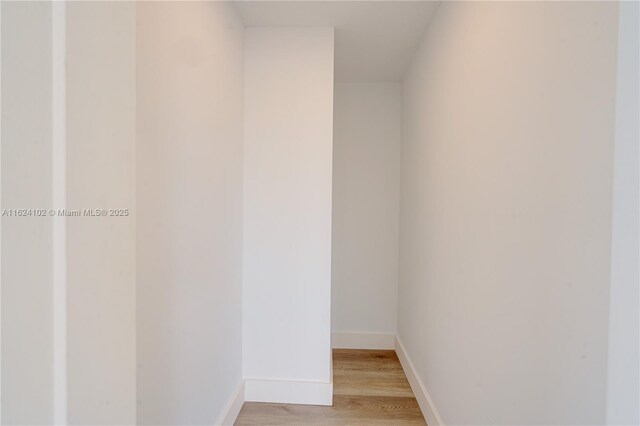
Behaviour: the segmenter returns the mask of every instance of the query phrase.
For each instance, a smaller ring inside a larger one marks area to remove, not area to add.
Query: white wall
[[[337,332],[396,333],[397,306],[399,202],[401,119],[401,85],[397,83],[340,83],[335,85],[334,120],[332,280],[332,331]]]
[[[241,382],[242,372],[241,325],[242,269],[242,167],[243,27],[232,5],[225,2],[145,2],[137,4],[137,216],[138,420],[139,424],[215,424]]]
[[[69,209],[131,209],[128,217],[75,217],[67,219],[68,370],[68,419],[70,424],[135,424],[136,408],[135,219],[135,27],[135,5],[131,3],[89,2],[69,2],[67,6],[66,24],[67,52],[66,106],[67,156],[67,205]]]
[[[302,397],[306,390],[297,388],[307,382],[330,383],[331,228],[333,99],[333,28],[248,28],[245,32],[244,209],[244,287],[243,324],[244,374],[247,379],[265,379],[267,383],[247,382],[247,399],[263,399],[276,394],[291,402],[291,397]],[[316,400],[313,396],[306,402],[330,401],[330,388],[325,386]],[[280,383],[293,380],[299,383]]]
[[[605,420],[612,179],[616,69],[617,4],[605,2],[580,3],[520,2],[443,2],[414,59],[404,82],[399,312],[399,336],[445,424],[602,424]]]
[[[1,329],[2,424],[34,424],[51,423],[53,419],[53,377],[52,278],[52,219],[48,217],[16,217],[4,216],[1,220],[1,242],[2,246],[1,273],[2,286]],[[51,70],[52,50],[51,40],[52,24],[52,4],[44,2],[1,2],[1,48],[2,104],[1,129],[2,151],[1,178],[2,182],[1,195],[2,209],[47,209],[51,207],[52,189],[51,181],[52,167],[52,91]]]
[[[616,134],[614,166],[611,284],[609,330],[607,424],[640,424],[640,374],[639,361],[640,357],[639,300],[640,296],[639,249],[640,228],[639,191],[640,125],[638,121],[640,114],[640,87],[639,83],[640,69],[640,7],[638,2],[621,2],[619,6],[618,67],[616,114]]]

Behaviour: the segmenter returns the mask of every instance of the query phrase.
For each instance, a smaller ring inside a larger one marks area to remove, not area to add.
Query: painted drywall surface
[[[399,336],[446,424],[599,424],[605,422],[607,343],[617,22],[617,4],[605,2],[579,3],[470,2],[441,4],[404,81],[399,306]]]
[[[640,424],[640,382],[639,315],[640,281],[638,262],[640,258],[639,244],[639,191],[640,125],[638,121],[640,114],[640,88],[639,84],[640,66],[640,5],[636,2],[620,2],[619,9],[618,63],[616,114],[616,135],[614,165],[611,280],[610,301],[607,404],[607,424]]]
[[[242,267],[242,171],[243,27],[231,4],[224,2],[144,2],[137,5],[137,169],[138,401],[138,424],[215,424],[242,379],[241,327]]]
[[[1,222],[2,248],[2,285],[1,354],[2,424],[38,424],[51,423],[53,419],[53,389],[52,282],[52,219],[48,217],[15,217],[3,215]],[[1,2],[2,98],[1,134],[2,144],[2,209],[50,209],[52,194],[51,175],[52,133],[52,89],[51,70],[52,52],[51,37],[52,25],[51,4],[44,2]]]
[[[400,157],[401,123],[401,85],[397,83],[340,83],[335,85],[334,120],[333,180],[332,297],[332,331],[396,333],[397,303]]]
[[[135,4],[128,2],[69,2],[67,6],[66,24],[67,74],[67,205],[69,209],[129,209],[128,216],[80,217],[67,217],[68,371],[68,420],[70,424],[134,424],[136,419],[135,219]]]
[[[244,218],[243,334],[244,370],[245,378],[330,382],[331,224],[333,88],[333,28],[247,28],[245,32]]]

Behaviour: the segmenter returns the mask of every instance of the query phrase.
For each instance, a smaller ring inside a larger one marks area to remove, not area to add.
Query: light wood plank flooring
[[[334,393],[332,406],[320,406],[245,402],[235,425],[274,425],[297,424],[350,425],[354,424],[381,425],[427,425],[396,355],[394,351],[366,350],[333,350]]]

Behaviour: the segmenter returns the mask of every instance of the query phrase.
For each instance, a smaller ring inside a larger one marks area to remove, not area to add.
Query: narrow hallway
[[[326,424],[381,424],[426,425],[425,421],[396,354],[394,350],[355,350],[333,349],[333,373],[334,389],[333,406],[320,406],[245,402],[235,425]]]
[[[640,425],[640,0],[545,1],[341,0],[0,1],[0,425],[223,426],[244,425],[435,426]]]

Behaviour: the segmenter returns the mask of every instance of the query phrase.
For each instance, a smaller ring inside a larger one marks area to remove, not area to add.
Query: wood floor
[[[394,351],[366,350],[333,350],[334,393],[332,406],[320,406],[245,402],[235,424],[239,426],[248,425],[320,424],[325,425],[426,425],[425,421],[396,355]]]

